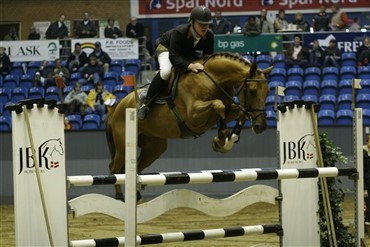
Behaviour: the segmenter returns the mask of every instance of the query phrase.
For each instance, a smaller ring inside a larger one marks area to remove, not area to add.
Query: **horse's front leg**
[[[223,148],[225,144],[227,138],[229,134],[229,132],[227,128],[226,122],[224,119],[220,119],[219,123],[218,134],[218,135],[214,137],[212,145],[214,151],[216,152],[220,152],[224,153],[228,151],[230,151]]]
[[[189,108],[188,111],[190,111],[188,115],[193,117],[194,119],[207,120],[209,119],[210,114],[216,113],[216,115],[223,119],[225,118],[225,111],[226,107],[222,101],[218,99],[214,100],[204,101],[199,100],[194,102],[195,103],[191,105],[194,106]]]

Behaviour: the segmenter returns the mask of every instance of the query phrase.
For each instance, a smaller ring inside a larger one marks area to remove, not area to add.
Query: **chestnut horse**
[[[264,70],[259,70],[256,64],[252,64],[240,56],[229,53],[216,53],[200,61],[204,66],[204,70],[197,73],[189,72],[179,74],[177,91],[171,104],[153,104],[147,117],[143,120],[138,120],[138,145],[140,149],[138,160],[138,174],[156,160],[167,150],[167,138],[182,138],[188,136],[197,136],[207,131],[219,122],[219,129],[218,134],[213,141],[213,150],[226,153],[230,149],[229,134],[226,123],[235,119],[239,120],[239,127],[242,127],[246,118],[251,121],[254,132],[260,133],[266,129],[265,101],[268,93],[268,84],[265,76],[272,71],[272,66]],[[125,173],[125,108],[135,108],[137,104],[137,95],[134,91],[124,98],[109,111],[106,120],[106,131],[108,143],[112,159],[109,166],[111,174]],[[123,196],[120,185],[116,185],[116,198],[122,200]],[[234,96],[237,96],[239,103],[235,102]]]

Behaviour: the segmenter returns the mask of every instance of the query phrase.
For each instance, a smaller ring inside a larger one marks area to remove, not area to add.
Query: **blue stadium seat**
[[[70,114],[72,115],[68,115],[67,117],[69,121],[72,126],[72,129],[80,129],[82,126],[82,119],[80,115],[78,114]]]
[[[100,116],[97,114],[88,114],[83,118],[82,129],[96,129],[100,128]]]
[[[279,86],[283,87],[284,85],[284,83],[280,81],[271,81],[268,83],[269,89],[269,95],[275,95],[275,89],[278,85]]]
[[[286,87],[285,91],[285,95],[293,95],[298,96],[299,99],[301,97],[302,85],[301,81],[295,80],[290,80],[292,81],[287,81],[285,87]]]
[[[103,129],[107,128],[106,127],[105,120],[106,120],[107,114],[103,114],[101,117],[101,124],[100,128]]]
[[[303,95],[302,98],[303,101],[308,102],[318,103],[318,99],[317,95],[312,95],[306,94],[308,95]]]
[[[272,81],[279,81],[284,83],[286,78],[286,70],[283,68],[275,68],[274,66],[274,68],[269,75],[269,80]]]
[[[1,88],[0,86],[0,102],[5,104],[6,103],[11,100],[12,89],[8,88]]]
[[[352,80],[346,79],[345,80],[341,80],[339,83],[339,94],[351,94],[352,92]]]
[[[26,73],[24,73],[27,67],[27,64],[24,62],[14,62],[12,65],[11,69],[10,74],[20,77],[25,74]]]
[[[321,94],[324,95],[328,94],[337,95],[337,89],[338,85],[336,80],[327,79],[329,80],[323,80],[321,84]]]
[[[5,116],[11,116],[11,112],[7,109],[8,106],[13,105],[16,103],[14,102],[10,101],[6,103],[5,102],[3,114]]]
[[[277,124],[276,115],[275,111],[271,110],[267,110],[266,112],[267,126],[270,127],[276,127]]]
[[[320,109],[325,110],[330,110],[334,111],[336,106],[336,96],[332,95],[333,94],[329,94],[327,95],[322,95],[319,97]]]
[[[351,109],[352,99],[352,95],[350,94],[342,94],[338,96],[337,101],[338,105],[338,109]]]
[[[0,116],[0,132],[4,132],[11,131],[12,125],[11,117],[9,116]]]
[[[305,80],[312,80],[321,81],[321,72],[320,68],[316,67],[309,67],[305,69]]]
[[[356,59],[356,54],[353,52],[343,52],[341,56],[342,66],[350,66],[355,67],[356,65],[357,57]]]
[[[32,61],[28,63],[27,72],[30,76],[34,77],[35,74],[38,70],[39,72],[40,66],[41,68],[42,63],[41,61]]]
[[[303,84],[303,94],[306,95],[313,95],[317,96],[319,95],[320,83],[319,81],[313,80],[305,80]]]
[[[28,89],[26,88],[21,87],[17,87],[12,90],[12,94],[11,101],[14,102],[18,102],[20,100],[27,99],[28,97]]]
[[[361,83],[361,89],[358,90],[359,93],[364,94],[370,94],[370,79],[361,79],[360,85]]]
[[[113,93],[113,90],[114,86],[110,85],[104,85],[104,89],[111,93]]]
[[[364,109],[362,110],[363,116],[363,125],[366,126],[370,126],[370,110],[368,109]]]
[[[340,76],[341,80],[346,79],[352,79],[356,77],[357,73],[356,68],[351,66],[345,66],[340,69]]]
[[[74,72],[70,74],[69,83],[69,85],[73,86],[75,83],[79,81],[82,77],[80,72]]]
[[[269,55],[259,55],[256,57],[256,61],[257,65],[260,69],[264,69],[269,67],[271,64],[271,56]]]
[[[325,67],[322,72],[322,80],[337,80],[338,78],[338,74],[339,72],[337,67]]]
[[[289,68],[287,72],[287,80],[289,81],[293,80],[297,81],[301,81],[301,82],[303,81],[304,73],[303,69],[298,67],[297,68],[293,67],[291,68]]]
[[[122,71],[123,65],[123,61],[120,59],[112,59],[110,64],[109,69],[110,72],[114,72],[118,74],[120,74]]]
[[[358,94],[356,97],[356,107],[370,110],[370,95],[368,94]]]
[[[295,101],[300,99],[300,97],[296,95],[286,95],[285,97],[284,95],[283,102],[290,102]]]
[[[135,73],[135,76],[138,76],[139,72],[141,69],[141,63],[139,59],[126,59],[124,63],[125,71],[131,71]]]
[[[45,94],[45,100],[52,100],[59,101],[59,89],[55,86],[51,86],[47,88]]]
[[[339,109],[336,114],[336,124],[341,125],[351,125],[353,124],[352,117],[352,110],[348,109]]]
[[[318,112],[318,124],[321,126],[329,126],[334,125],[335,121],[335,112],[333,110],[323,109]]]
[[[127,95],[127,91],[126,93],[125,88],[123,85],[116,85],[113,90],[113,93],[116,97],[117,101],[121,100],[123,98]]]
[[[44,98],[45,96],[45,89],[42,87],[33,87],[29,89],[28,96],[29,99],[35,99]]]
[[[275,102],[275,98],[276,96],[274,95],[269,95],[271,96],[267,96],[265,106],[267,111],[268,110],[273,110],[274,108]],[[282,97],[281,96],[277,96],[277,102],[278,104],[281,103],[282,99]]]
[[[13,89],[17,87],[18,87],[19,80],[18,76],[12,75],[13,74],[8,74],[8,76],[7,74],[3,80],[3,87],[5,87]]]
[[[358,78],[361,79],[370,79],[370,66],[360,66],[358,69]]]
[[[33,87],[33,77],[27,74],[23,75],[22,75],[19,80],[19,87],[24,87],[29,88]]]
[[[116,84],[117,86],[118,80],[118,74],[114,72],[108,72],[104,73],[103,81],[105,86],[106,85],[111,85],[113,88]]]
[[[94,88],[94,86],[89,84],[88,84],[86,85],[85,85],[81,87],[81,91],[86,92],[84,93],[89,94],[90,90]]]
[[[67,86],[63,88],[63,93],[62,91],[63,97],[64,100],[65,98],[68,94],[69,92],[73,90],[73,87],[71,86]]]
[[[285,61],[286,59],[284,54],[277,54],[277,55],[273,57],[272,62],[274,66],[274,68],[285,68]]]
[[[244,56],[243,54],[243,58],[251,63],[253,63],[255,59],[252,55],[245,54]]]

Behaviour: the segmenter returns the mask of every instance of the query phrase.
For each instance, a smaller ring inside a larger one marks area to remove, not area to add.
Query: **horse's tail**
[[[106,119],[105,120],[106,128],[105,133],[106,131],[106,137],[109,150],[111,155],[111,159],[113,159],[115,155],[115,148],[112,131],[111,123],[111,119],[114,112],[118,104],[113,105],[115,106],[109,107],[108,107]]]

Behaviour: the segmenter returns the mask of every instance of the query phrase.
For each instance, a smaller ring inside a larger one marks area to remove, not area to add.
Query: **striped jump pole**
[[[261,180],[271,180],[296,179],[326,177],[351,176],[357,174],[357,168],[346,168],[326,167],[324,168],[287,169],[242,169],[239,171],[219,171],[215,172],[211,171],[191,172],[182,172],[150,174],[137,175],[138,181],[141,185],[154,186],[158,186],[174,184],[201,184],[223,182],[241,182]],[[67,180],[70,186],[88,186],[97,185],[120,184],[125,184],[125,175],[119,174],[120,175],[92,176],[68,176]]]
[[[204,230],[197,230],[185,232],[178,232],[159,234],[154,234],[138,236],[136,238],[136,245],[146,245],[166,243],[179,242],[202,240],[208,239],[219,238],[223,238],[243,236],[250,235],[258,235],[275,233],[279,235],[283,232],[281,225],[277,224],[273,224],[269,225],[241,226],[235,227],[214,229]],[[70,241],[70,247],[88,247],[123,246],[125,245],[125,237],[114,237],[116,238],[94,239],[80,240]]]

